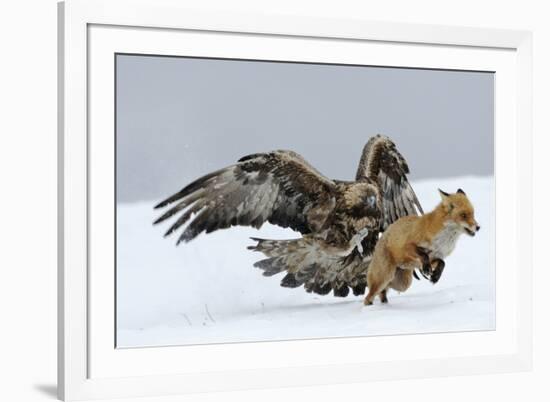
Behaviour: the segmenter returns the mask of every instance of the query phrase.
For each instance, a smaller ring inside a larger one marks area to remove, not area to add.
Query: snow
[[[414,281],[410,289],[405,293],[388,292],[389,304],[381,305],[377,299],[373,306],[363,306],[361,297],[337,298],[331,295],[323,296],[306,293],[303,288],[289,289],[278,286],[282,275],[269,278],[263,277],[260,270],[251,266],[263,255],[245,249],[252,244],[251,236],[279,239],[298,237],[294,231],[266,224],[259,230],[237,227],[201,236],[191,242],[175,247],[176,237],[162,238],[167,226],[152,226],[152,221],[160,214],[152,208],[155,201],[117,205],[117,347],[130,347],[258,341],[353,336],[365,336],[458,331],[491,330],[495,329],[494,260],[494,179],[490,177],[461,177],[459,178],[425,180],[412,183],[424,208],[430,211],[439,200],[437,187],[453,193],[459,186],[467,193],[474,206],[481,229],[475,237],[461,236],[453,254],[447,258],[445,270],[436,286],[423,279]]]

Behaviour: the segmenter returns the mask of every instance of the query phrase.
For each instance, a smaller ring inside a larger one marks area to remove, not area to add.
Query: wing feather
[[[202,232],[211,232],[237,225],[259,228],[267,221],[273,224],[294,229],[304,234],[319,230],[333,210],[336,187],[335,183],[321,174],[299,155],[291,151],[274,151],[274,152],[250,155],[240,159],[236,164],[201,177],[158,204],[155,208],[161,208],[174,204],[171,208],[158,218],[154,223],[160,223],[178,214],[182,213],[165,234],[170,235],[189,221],[188,225],[179,237],[178,242],[190,241]]]
[[[369,140],[364,149],[356,176],[356,180],[360,180],[369,179],[377,181],[382,192],[383,207],[384,215],[382,230],[401,217],[409,215],[423,214],[423,211],[419,201],[407,178],[409,171],[408,164],[395,145],[388,137],[380,135],[376,135]]]

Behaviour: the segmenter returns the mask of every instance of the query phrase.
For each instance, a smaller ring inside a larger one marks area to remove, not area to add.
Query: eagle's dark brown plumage
[[[301,238],[290,240],[274,240],[254,239],[257,244],[248,248],[264,253],[268,258],[255,263],[266,277],[287,271],[280,285],[287,287],[304,286],[307,291],[326,295],[332,290],[336,296],[347,296],[350,287],[356,295],[364,293],[366,285],[366,271],[379,234],[399,217],[423,212],[406,176],[410,171],[405,160],[388,137],[378,135],[371,138],[364,147],[354,183],[327,179],[297,153],[290,151],[276,151],[245,156],[233,165],[201,177],[154,207],[173,206],[154,222],[161,222],[177,214],[181,213],[165,234],[169,235],[187,224],[176,243],[190,241],[203,232],[207,233],[237,225],[259,228],[266,222],[300,232]]]

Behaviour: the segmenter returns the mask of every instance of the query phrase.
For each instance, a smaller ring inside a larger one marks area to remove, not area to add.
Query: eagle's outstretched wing
[[[154,222],[159,223],[181,212],[178,218],[165,234],[171,234],[191,219],[191,221],[180,236],[178,242],[191,240],[202,232],[208,233],[235,225],[250,226],[258,228],[266,221],[282,227],[289,227],[304,234],[319,231],[334,208],[336,187],[334,182],[321,174],[299,155],[291,151],[276,151],[267,153],[254,154],[242,158],[235,164],[202,177],[191,183],[177,193],[158,204],[155,208],[161,208],[171,204],[175,204]]]
[[[383,217],[382,230],[401,217],[409,215],[423,214],[422,208],[406,176],[409,172],[408,165],[404,158],[396,148],[395,144],[388,137],[381,135],[377,135],[369,139],[365,146],[361,158],[355,179],[359,181],[366,178],[370,178],[378,183],[382,195],[383,203]]]

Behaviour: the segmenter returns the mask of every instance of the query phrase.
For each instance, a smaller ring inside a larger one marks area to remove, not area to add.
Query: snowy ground
[[[152,209],[154,202],[118,205],[117,270],[117,338],[119,347],[174,345],[351,336],[478,330],[489,330],[495,328],[494,277],[494,182],[492,178],[464,177],[460,178],[414,182],[413,186],[424,208],[429,211],[438,201],[437,187],[453,193],[459,186],[468,194],[476,210],[476,218],[482,227],[476,238],[462,236],[454,253],[447,259],[444,273],[438,284],[434,286],[425,280],[415,281],[405,294],[389,293],[389,305],[363,306],[361,297],[336,298],[331,295],[321,296],[306,293],[303,288],[291,289],[279,287],[280,276],[265,278],[252,264],[263,256],[247,250],[250,235],[266,238],[293,238],[297,236],[294,232],[266,224],[259,230],[238,227],[201,236],[190,243],[175,247],[176,237],[162,238],[166,226],[153,227],[151,223],[158,213]]]

